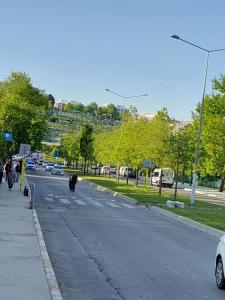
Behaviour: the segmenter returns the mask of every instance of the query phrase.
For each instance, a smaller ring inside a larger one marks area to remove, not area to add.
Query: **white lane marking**
[[[69,202],[68,200],[63,198],[63,200],[61,197],[60,201],[65,204],[70,204],[70,200]]]
[[[81,200],[75,200],[76,203],[80,205],[85,205],[86,207],[87,204]]]
[[[47,201],[51,202],[55,201],[51,198],[47,197],[43,198]]]
[[[55,195],[48,193],[50,194],[46,194],[47,197],[53,197]]]
[[[94,198],[88,197],[87,198],[88,200],[92,200]]]
[[[98,207],[102,206],[103,205],[98,202],[93,200],[89,200],[92,204]]]
[[[116,208],[117,207],[118,209],[119,206],[113,203],[109,202],[105,202],[106,204],[112,207]]]
[[[124,203],[122,203],[120,204],[128,208],[136,208],[134,206]]]

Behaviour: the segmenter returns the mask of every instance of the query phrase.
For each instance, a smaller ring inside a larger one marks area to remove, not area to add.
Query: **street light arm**
[[[147,94],[140,94],[142,95],[137,95],[125,97],[124,98],[128,99],[129,98],[142,97],[149,95]]]
[[[225,49],[212,49],[214,50],[209,50],[209,52],[214,52],[225,51]]]
[[[108,89],[105,89],[106,91],[116,95],[125,99],[126,98],[128,98],[124,96],[114,92]]]
[[[175,34],[171,35],[172,38],[180,40],[188,44],[198,48],[206,52],[210,52],[210,50],[208,50],[195,44],[183,39],[179,36]]]

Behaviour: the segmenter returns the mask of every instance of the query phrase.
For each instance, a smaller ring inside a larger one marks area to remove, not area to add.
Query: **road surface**
[[[224,299],[225,292],[217,289],[214,277],[214,259],[218,239],[209,235],[163,216],[134,205],[103,191],[99,191],[93,186],[84,181],[78,182],[75,193],[70,192],[68,186],[68,178],[55,176],[42,170],[37,170],[34,172],[30,171],[29,182],[36,182],[36,208],[49,254],[64,300],[137,300],[142,299],[151,300],[177,300]]]

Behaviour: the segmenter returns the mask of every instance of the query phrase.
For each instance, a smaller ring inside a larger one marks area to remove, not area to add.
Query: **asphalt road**
[[[68,188],[68,178],[54,176],[44,171],[37,170],[30,173],[29,182],[36,182],[36,208],[49,254],[64,300],[109,300],[116,299],[137,300],[141,299],[154,300],[224,299],[225,291],[218,290],[215,284],[214,273],[214,261],[216,248],[218,240],[212,236],[140,207],[135,206],[108,193],[98,190],[93,186],[83,181],[78,182],[75,193],[70,192]]]

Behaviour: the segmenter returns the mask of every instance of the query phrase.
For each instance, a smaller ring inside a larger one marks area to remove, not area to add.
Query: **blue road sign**
[[[59,150],[55,150],[54,155],[54,157],[59,157],[60,155],[60,151]]]
[[[13,136],[12,133],[4,132],[2,135],[5,140],[9,142],[11,142],[13,140]]]

